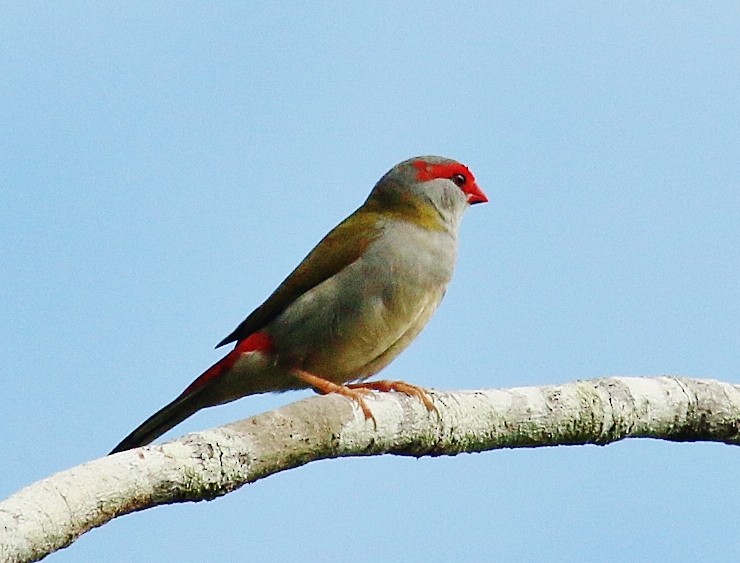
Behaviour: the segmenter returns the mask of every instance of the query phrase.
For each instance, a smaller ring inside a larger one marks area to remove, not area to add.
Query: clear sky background
[[[384,374],[447,390],[550,384],[609,375],[675,374],[740,382],[740,3],[641,2],[373,3],[24,3],[0,9],[0,426],[0,498],[59,470],[98,458],[222,355],[212,347],[257,306],[325,233],[363,201],[375,181],[397,161],[431,152],[468,163],[491,200],[465,215],[457,273],[441,308],[421,336]],[[613,445],[501,451],[436,459],[380,458],[329,460],[279,474],[212,502],[163,507],[124,517],[89,533],[48,561],[372,561],[383,560],[620,561],[734,560],[740,557],[738,447],[632,440]],[[198,414],[166,436],[172,437],[236,420],[309,396],[310,392],[249,398]]]

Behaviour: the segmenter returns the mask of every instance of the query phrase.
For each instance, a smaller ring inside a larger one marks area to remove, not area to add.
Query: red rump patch
[[[427,181],[440,178],[450,178],[456,174],[462,174],[466,176],[470,182],[474,182],[475,180],[470,170],[464,165],[460,163],[438,164],[429,163],[423,160],[417,160],[412,164],[417,170],[417,179],[420,181]]]
[[[262,332],[257,332],[252,334],[245,339],[237,343],[234,349],[230,352],[222,359],[209,368],[187,387],[180,396],[184,396],[192,393],[202,388],[212,381],[231,369],[238,359],[244,354],[254,352],[259,352],[266,353],[271,351],[272,343],[270,336]]]
[[[245,339],[237,343],[233,352],[239,352],[239,354],[250,352],[267,352],[271,351],[272,343],[270,336],[263,332],[257,332],[252,334]]]

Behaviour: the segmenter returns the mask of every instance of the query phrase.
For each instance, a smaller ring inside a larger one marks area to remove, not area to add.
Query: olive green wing
[[[299,297],[317,285],[330,278],[362,256],[370,243],[380,235],[380,217],[377,212],[367,211],[361,207],[326,235],[268,298],[265,302],[256,309],[230,334],[215,347],[242,340],[261,329],[274,319]]]

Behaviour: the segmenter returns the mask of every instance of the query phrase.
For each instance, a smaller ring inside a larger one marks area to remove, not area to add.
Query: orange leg
[[[372,419],[373,423],[377,425],[375,418],[365,401],[363,396],[371,391],[363,388],[356,390],[348,386],[339,385],[325,379],[301,370],[293,370],[293,374],[306,383],[317,392],[321,394],[336,393],[344,396],[357,402],[362,410],[366,419]]]
[[[351,384],[346,386],[351,389],[357,389],[374,390],[383,392],[394,391],[400,392],[419,399],[426,407],[431,412],[435,412],[436,408],[433,403],[426,389],[422,387],[411,384],[402,381],[380,380],[375,381]]]

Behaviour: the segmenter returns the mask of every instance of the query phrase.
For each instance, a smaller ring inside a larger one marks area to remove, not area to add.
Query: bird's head
[[[376,209],[411,220],[420,222],[429,227],[439,224],[446,228],[456,228],[465,209],[473,204],[487,202],[488,198],[478,185],[471,171],[463,164],[455,160],[438,156],[421,156],[409,159],[396,165],[380,179],[369,196],[367,204]]]

